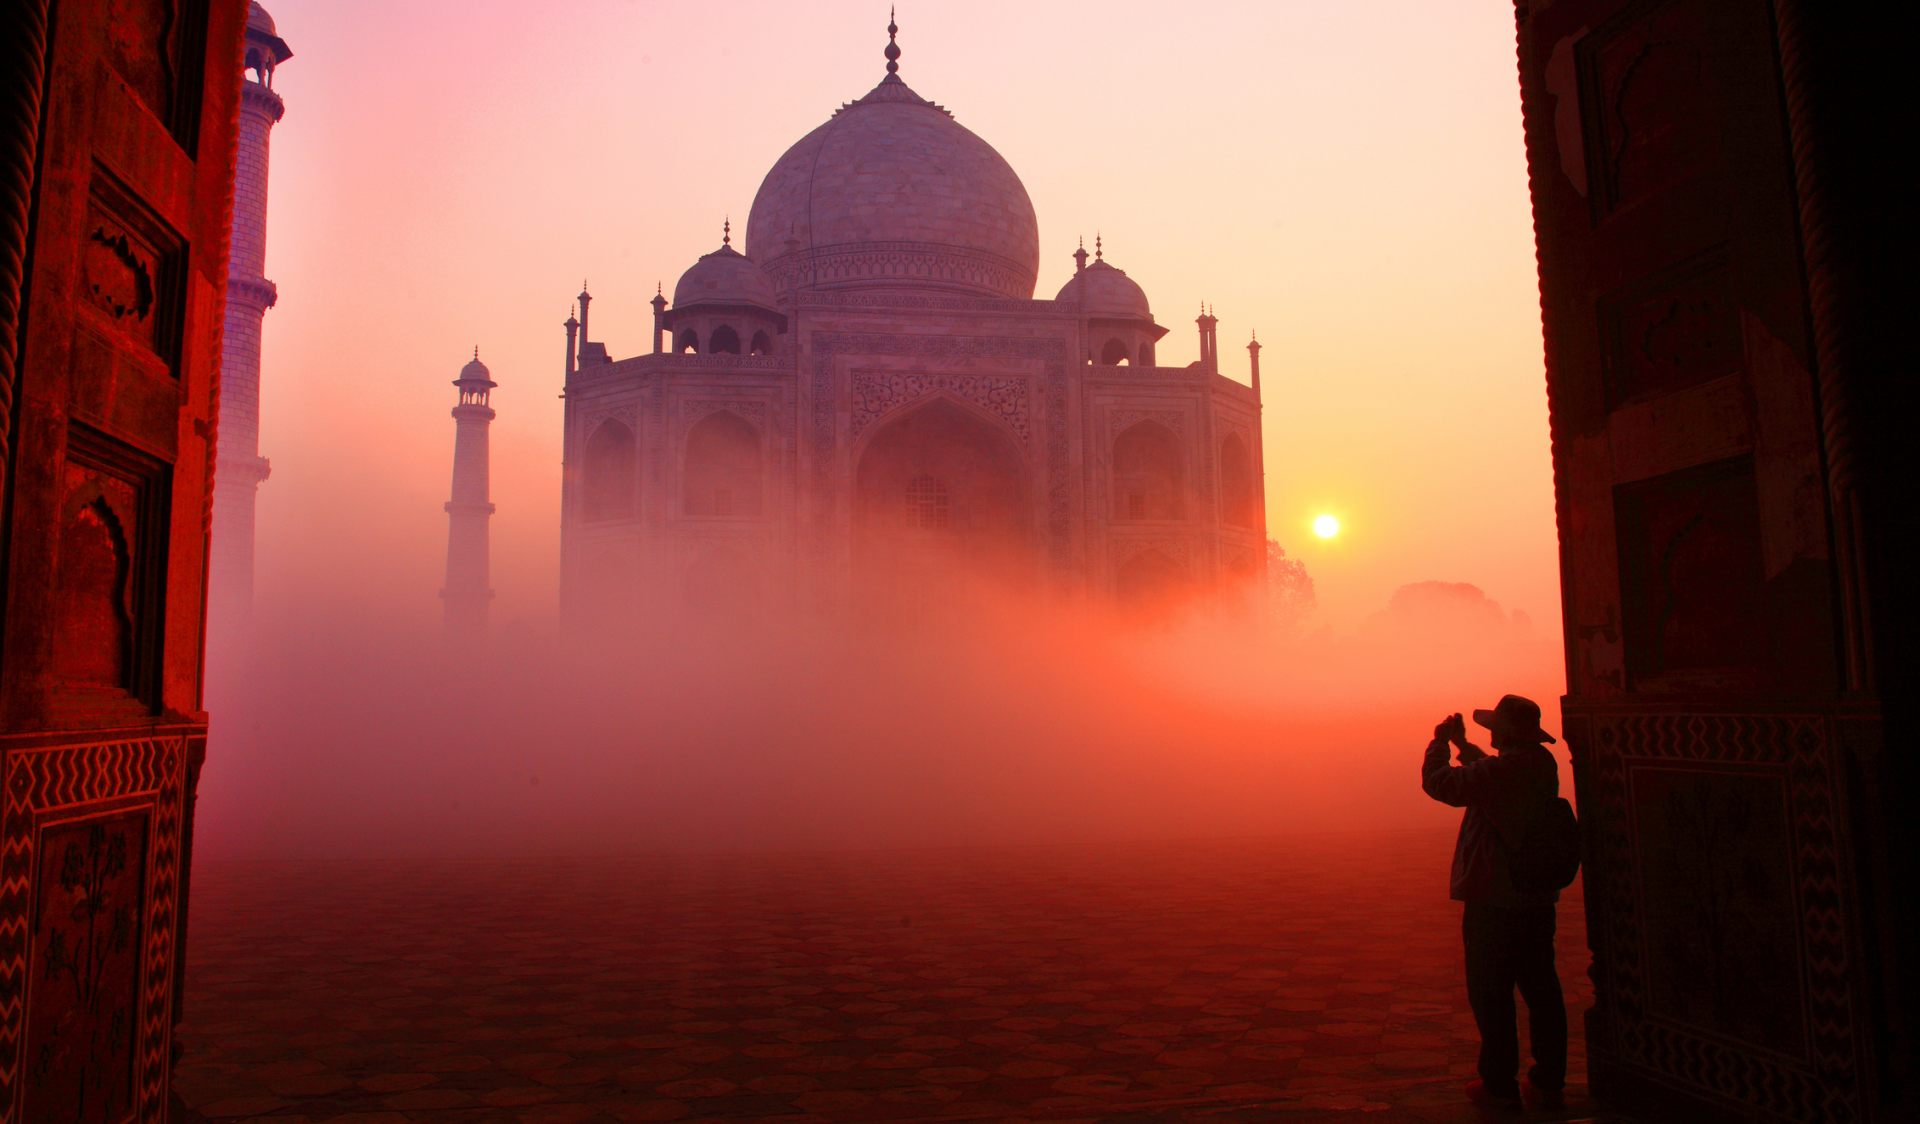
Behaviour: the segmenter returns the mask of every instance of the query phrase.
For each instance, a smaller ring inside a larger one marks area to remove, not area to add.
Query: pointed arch
[[[1223,522],[1233,526],[1250,527],[1257,525],[1257,510],[1253,463],[1247,444],[1238,433],[1232,433],[1222,441],[1219,457]]]
[[[1108,340],[1102,348],[1100,359],[1101,365],[1127,365],[1130,360],[1130,351],[1125,341],[1116,337]]]
[[[1026,460],[1020,444],[1006,424],[942,393],[892,414],[871,429],[856,454],[853,508],[856,558],[863,586],[893,595],[946,588],[963,575],[1030,580],[1036,568],[1036,515]]]
[[[773,351],[773,342],[765,330],[755,332],[751,339],[748,351],[751,356],[762,356],[771,355]]]
[[[132,625],[128,595],[131,554],[123,523],[105,497],[99,496],[73,510],[63,523],[59,538],[58,569],[53,617],[52,678],[67,686],[124,689],[131,687]]]
[[[582,515],[586,521],[601,521],[631,517],[634,513],[635,483],[635,438],[632,429],[620,421],[607,419],[596,427],[587,440],[582,477]]]
[[[708,350],[709,354],[729,354],[738,355],[741,351],[740,339],[737,331],[729,325],[722,324],[712,331]]]
[[[1180,441],[1167,427],[1154,420],[1142,420],[1131,425],[1115,439],[1112,451],[1113,517],[1117,520],[1180,520],[1185,516],[1185,460]]]
[[[683,511],[685,515],[748,518],[758,517],[762,512],[764,481],[761,432],[735,412],[721,410],[707,415],[690,429],[686,440],[682,485]]]
[[[699,348],[698,333],[690,327],[683,330],[678,334],[675,347],[677,354],[699,354]]]

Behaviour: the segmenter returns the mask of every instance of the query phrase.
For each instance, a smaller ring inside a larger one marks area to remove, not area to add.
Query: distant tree
[[[1315,607],[1316,598],[1313,580],[1307,571],[1303,561],[1288,556],[1284,548],[1275,540],[1269,539],[1267,543],[1267,590],[1268,610],[1275,622],[1283,627],[1294,627]]]

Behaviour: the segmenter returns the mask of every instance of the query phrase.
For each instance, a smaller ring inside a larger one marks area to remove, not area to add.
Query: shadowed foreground
[[[202,863],[196,868],[179,1093],[206,1117],[366,1121],[770,1119],[1252,1119],[1342,1117],[1420,1121],[1476,1120],[1461,1098],[1477,1045],[1460,978],[1459,907],[1445,898],[1451,833],[1422,832],[1251,840],[815,854],[363,863]],[[1573,1034],[1568,1110],[1533,1119],[1587,1117],[1581,1015],[1591,1002],[1576,886],[1560,904],[1560,960]]]

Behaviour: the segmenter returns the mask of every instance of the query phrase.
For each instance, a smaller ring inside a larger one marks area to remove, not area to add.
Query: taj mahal
[[[1222,373],[1211,309],[1198,316],[1199,361],[1177,368],[1155,363],[1163,336],[1143,288],[1095,247],[1072,253],[1072,271],[1052,299],[1035,299],[1042,262],[1035,211],[1020,178],[994,148],[901,80],[896,26],[889,24],[885,77],[790,147],[768,171],[752,203],[740,248],[728,223],[717,246],[653,299],[651,348],[619,359],[590,333],[590,294],[583,289],[566,329],[561,565],[562,613],[573,621],[602,617],[645,591],[698,603],[752,605],[768,598],[847,598],[878,590],[941,589],[964,577],[1129,604],[1225,589],[1265,572],[1258,341],[1249,344],[1249,382]]]

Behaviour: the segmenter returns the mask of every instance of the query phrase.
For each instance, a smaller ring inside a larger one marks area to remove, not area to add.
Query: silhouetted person
[[[1490,730],[1494,756],[1467,742],[1461,714],[1453,714],[1436,726],[1421,769],[1424,792],[1442,803],[1465,808],[1452,865],[1451,897],[1464,903],[1463,922],[1468,997],[1481,1038],[1477,1079],[1467,1085],[1467,1096],[1476,1103],[1517,1109],[1522,1104],[1516,1074],[1519,1062],[1514,994],[1516,986],[1528,1005],[1533,1062],[1528,1081],[1531,1094],[1544,1107],[1560,1106],[1566,1071],[1567,1025],[1562,992],[1555,965],[1556,890],[1521,892],[1510,874],[1510,857],[1558,797],[1558,768],[1545,744],[1556,741],[1540,727],[1540,709],[1533,701],[1509,693],[1491,710],[1474,710],[1474,721]],[[1448,743],[1458,747],[1459,766],[1449,764]]]

